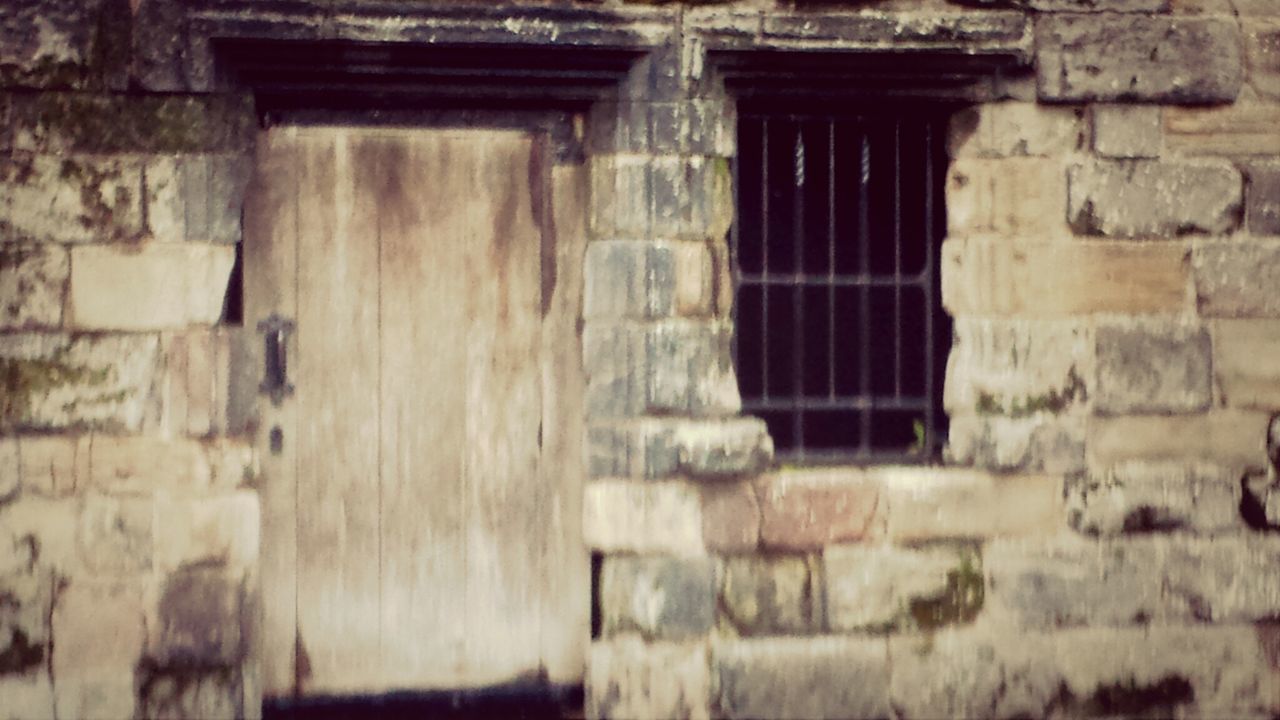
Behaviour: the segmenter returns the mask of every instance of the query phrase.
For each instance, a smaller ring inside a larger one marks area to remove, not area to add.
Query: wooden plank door
[[[270,130],[259,141],[258,170],[246,213],[246,321],[254,326],[274,314],[294,321],[286,359],[293,392],[276,404],[263,399],[259,427],[263,474],[264,683],[266,696],[370,694],[389,691],[476,688],[538,678],[557,684],[580,683],[589,633],[589,569],[580,529],[582,407],[578,331],[586,181],[579,167],[551,167],[542,137],[520,132],[287,127]]]

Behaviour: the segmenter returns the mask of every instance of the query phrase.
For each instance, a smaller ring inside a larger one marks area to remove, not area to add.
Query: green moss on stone
[[[908,606],[908,613],[917,629],[931,630],[948,625],[971,622],[983,607],[985,590],[980,555],[966,551],[961,554],[957,568],[947,572],[946,589],[937,596],[911,599]]]
[[[94,387],[102,385],[110,380],[111,373],[109,368],[96,368],[69,363],[65,349],[48,358],[40,359],[0,358],[0,382],[3,386],[3,392],[0,396],[0,426],[11,426],[29,418],[35,401],[45,396],[52,390],[70,385]],[[104,393],[102,397],[94,400],[110,401],[112,393]]]
[[[90,152],[141,152],[170,153],[242,150],[251,147],[256,124],[252,102],[247,96],[201,95],[132,96],[65,93],[43,93],[14,108],[15,127],[28,130],[40,146]]]
[[[1043,394],[1016,398],[1006,407],[993,395],[984,391],[980,392],[974,409],[977,413],[983,415],[1006,415],[1012,417],[1024,417],[1041,412],[1056,414],[1063,413],[1073,402],[1087,400],[1087,388],[1074,365],[1068,371],[1066,384],[1060,389],[1055,389]]]

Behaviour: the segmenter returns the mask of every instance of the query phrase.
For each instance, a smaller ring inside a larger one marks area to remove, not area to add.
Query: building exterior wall
[[[589,420],[584,498],[587,543],[601,556],[595,601],[601,617],[585,675],[591,717],[924,717],[1118,714],[1272,715],[1280,711],[1280,6],[1270,0],[523,3],[523,12],[586,6],[642,27],[657,47],[587,117],[592,237],[584,258],[583,352]],[[215,82],[180,2],[20,0],[0,10],[0,716],[254,716],[259,706],[254,644],[258,525],[253,429],[244,425],[238,348],[253,330],[219,326],[256,127],[252,97],[233,83]],[[728,46],[788,50],[933,47],[977,53],[992,42],[1024,54],[1027,62],[972,96],[952,120],[943,305],[956,321],[945,392],[951,429],[945,462],[935,467],[778,468],[763,422],[741,416],[729,346],[732,282],[725,236],[733,216],[734,103],[707,48]],[[344,30],[328,3],[268,3],[273,11],[323,14],[337,35],[396,40],[395,22]],[[256,17],[252,2],[218,11]],[[367,12],[386,19],[402,6],[385,4]]]

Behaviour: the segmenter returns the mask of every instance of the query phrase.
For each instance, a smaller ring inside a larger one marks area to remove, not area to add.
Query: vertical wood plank
[[[298,440],[298,534],[299,654],[305,656],[310,675],[305,689],[330,693],[378,690],[381,682],[378,481],[379,430],[378,247],[375,198],[354,180],[350,131],[330,131],[307,134],[300,189],[299,235],[305,248],[298,256],[298,341],[296,406],[301,422]]]
[[[541,659],[551,682],[564,685],[582,682],[590,636],[590,560],[582,537],[583,449],[585,429],[583,391],[585,385],[579,328],[582,303],[582,271],[586,245],[587,175],[584,165],[555,167],[551,175],[550,226],[543,225],[544,238],[550,233],[555,262],[554,274],[543,268],[544,293],[552,293],[542,331],[543,439],[538,484],[546,495],[544,508],[540,514],[545,524],[543,556],[547,559],[538,587],[542,598]],[[547,278],[555,279],[548,289]]]
[[[293,692],[295,682],[296,588],[297,551],[296,520],[296,415],[292,400],[277,408],[261,401],[256,432],[256,448],[260,459],[262,516],[260,565],[263,614],[262,643],[262,679],[265,697],[285,697]],[[274,313],[296,318],[296,265],[298,198],[298,143],[288,130],[276,129],[259,137],[254,177],[247,195],[244,218],[245,326],[255,339],[247,343],[252,367],[263,368],[262,344],[256,335],[257,323]],[[288,440],[278,452],[271,449],[269,438],[272,428],[278,428]],[[296,354],[296,346],[288,348],[290,354]]]
[[[466,357],[465,254],[473,221],[474,189],[469,182],[470,162],[468,147],[441,135],[403,133],[368,141],[379,165],[376,182],[382,250],[382,408],[383,630],[388,685],[403,689],[446,688],[465,685],[464,650],[467,558],[463,474]]]
[[[527,135],[492,132],[478,144],[470,190],[475,198],[467,245],[467,392],[465,477],[468,509],[467,657],[469,683],[478,684],[505,682],[517,675],[537,673],[542,612],[538,581],[545,569],[542,534],[546,528],[539,514],[538,464],[541,409],[541,281],[540,234],[534,219],[531,192],[531,140]]]

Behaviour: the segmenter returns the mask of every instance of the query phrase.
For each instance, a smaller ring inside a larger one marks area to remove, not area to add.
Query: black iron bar
[[[836,268],[835,187],[835,159],[836,155],[835,134],[835,119],[827,119],[828,142],[827,147],[827,217],[828,255],[827,289],[828,293],[828,322],[827,329],[828,351],[828,396],[833,399],[836,394],[835,370],[836,364]]]
[[[769,276],[769,120],[764,117],[761,121],[761,210],[760,215],[761,271],[764,276]],[[768,399],[770,394],[769,381],[769,309],[768,286],[762,286],[761,291],[762,353],[761,351],[762,397]]]
[[[819,286],[829,284],[835,287],[884,287],[889,288],[897,286],[923,288],[929,284],[930,278],[926,275],[912,275],[898,280],[891,276],[861,275],[837,275],[829,277],[818,274],[776,273],[767,275],[752,273],[744,273],[738,278],[741,285],[766,285],[783,286],[798,285]]]
[[[795,126],[794,153],[792,241],[795,267],[798,273],[803,273],[806,241],[804,222],[805,206],[804,190],[805,182],[805,161],[804,126],[802,121],[796,121]],[[793,397],[799,399],[805,397],[804,376],[805,348],[804,305],[804,285],[793,287],[792,295],[795,342],[795,354],[793,366]],[[794,413],[794,431],[800,458],[804,455],[805,442],[803,409],[798,407]]]
[[[934,413],[935,382],[934,373],[934,287],[932,282],[925,284],[924,342],[925,352],[925,397],[928,401],[924,411],[925,454],[932,457],[938,442]],[[924,240],[925,250],[925,265],[923,273],[928,277],[933,277],[935,262],[935,239],[940,229],[935,217],[934,206],[935,179],[934,174],[934,123],[930,121],[925,123],[924,199],[926,236]]]
[[[864,125],[861,129],[859,155],[860,168],[858,189],[859,195],[859,230],[858,235],[859,271],[870,275],[870,225],[869,221],[871,166],[869,128]],[[870,395],[870,354],[871,340],[870,287],[863,284],[860,288],[859,325],[860,371],[859,390],[862,395]],[[863,452],[870,451],[871,422],[872,418],[870,406],[862,409],[861,424],[861,447]]]
[[[902,390],[902,288],[901,284],[902,260],[902,176],[901,149],[901,120],[894,120],[894,200],[893,204],[894,220],[894,286],[894,396],[901,396]]]

